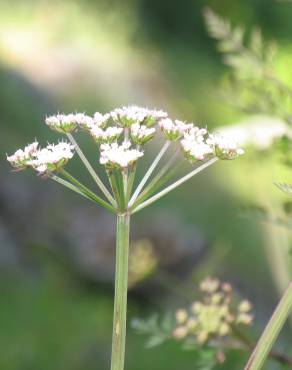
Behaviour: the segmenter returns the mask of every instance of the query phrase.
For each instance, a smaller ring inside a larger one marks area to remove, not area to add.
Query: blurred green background
[[[99,111],[104,112],[126,104],[136,104],[166,110],[173,117],[196,122],[211,129],[232,124],[248,118],[220,100],[217,88],[227,71],[213,41],[206,32],[201,10],[207,5],[233,23],[242,25],[248,30],[256,24],[262,29],[264,37],[277,40],[279,51],[279,71],[285,80],[291,80],[292,5],[287,2],[267,0],[184,0],[64,1],[0,0],[0,153],[0,370],[53,370],[109,369],[112,318],[115,220],[100,209],[51,182],[37,178],[30,173],[13,174],[4,158],[36,137],[41,144],[58,139],[43,123],[46,115],[57,112],[85,111],[89,114]],[[283,212],[281,204],[286,198],[274,185],[274,181],[289,181],[292,173],[280,163],[274,151],[259,153],[252,151],[236,161],[219,163],[133,218],[132,227],[133,246],[148,242],[156,260],[156,268],[144,277],[135,279],[129,292],[129,319],[182,306],[187,301],[179,293],[186,285],[193,286],[194,298],[197,282],[207,275],[217,276],[232,283],[239,293],[254,302],[256,319],[251,336],[256,339],[273,310],[291,275],[291,234],[287,228],[262,220],[250,206],[263,207],[275,218]],[[195,355],[190,351],[183,351],[179,343],[170,343],[151,350],[144,349],[145,338],[136,335],[129,326],[126,368],[130,370],[158,369],[162,370],[195,369]],[[224,369],[242,369],[246,356],[234,351],[227,359]],[[98,163],[96,148],[82,136],[80,143],[93,162]],[[291,347],[291,330],[287,327],[277,346],[285,352]],[[81,176],[85,175],[77,159],[69,166]],[[144,161],[145,168],[151,159],[149,154]],[[273,363],[271,369],[278,369]]]

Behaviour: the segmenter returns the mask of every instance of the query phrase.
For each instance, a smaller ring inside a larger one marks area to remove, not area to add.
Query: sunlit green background
[[[256,24],[262,28],[265,38],[277,40],[279,50],[278,70],[287,83],[292,80],[292,3],[268,0],[189,0],[59,1],[1,0],[0,8],[0,242],[0,370],[101,370],[109,368],[112,310],[113,306],[114,222],[110,215],[56,185],[31,175],[12,173],[4,157],[37,137],[41,144],[58,139],[43,123],[45,115],[56,112],[85,111],[90,114],[127,104],[136,104],[166,110],[174,117],[199,123],[210,128],[232,124],[246,118],[220,99],[217,89],[227,69],[222,63],[214,42],[206,33],[202,13],[203,8],[208,5],[219,14],[249,29]],[[282,213],[279,201],[286,198],[274,185],[275,181],[291,181],[291,174],[271,151],[258,154],[248,150],[246,155],[236,161],[221,162],[133,218],[133,242],[148,239],[159,257],[157,271],[132,287],[129,293],[129,318],[146,316],[155,311],[162,312],[184,305],[185,301],[178,293],[186,284],[195,286],[203,276],[212,275],[230,281],[240,293],[254,302],[256,318],[251,337],[257,338],[291,276],[290,230],[262,220],[250,205],[266,208],[274,218]],[[151,350],[144,349],[145,338],[136,335],[129,326],[126,369],[131,370],[157,369],[164,370],[196,369],[193,351],[183,351],[178,343],[169,343]],[[247,356],[234,351],[221,369],[242,369]],[[99,164],[95,147],[82,136],[80,142],[94,164]],[[291,347],[291,332],[287,326],[277,346],[285,352]],[[80,177],[84,174],[77,159],[70,166]],[[152,158],[149,154],[144,161],[145,167]],[[152,146],[150,150],[157,151],[158,147]],[[270,369],[279,369],[273,363]]]

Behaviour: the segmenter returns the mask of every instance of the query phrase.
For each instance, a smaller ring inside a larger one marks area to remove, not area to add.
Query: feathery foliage
[[[274,63],[277,50],[275,42],[265,42],[260,29],[256,26],[248,35],[242,27],[238,26],[233,27],[229,21],[223,19],[212,11],[210,8],[206,8],[204,12],[205,21],[209,35],[218,41],[218,50],[223,54],[223,62],[230,67],[230,72],[224,82],[220,93],[231,105],[240,110],[247,113],[262,113],[276,116],[283,119],[290,124],[292,124],[292,117],[291,113],[292,103],[292,88],[280,79],[276,72]]]

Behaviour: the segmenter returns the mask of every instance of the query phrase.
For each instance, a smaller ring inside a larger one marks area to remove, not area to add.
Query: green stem
[[[127,305],[128,272],[129,237],[130,223],[130,217],[128,213],[117,215],[116,255],[115,287],[114,311],[112,345],[111,366],[111,370],[123,370],[124,368],[125,349],[126,339],[126,327]]]
[[[272,348],[272,347],[278,336],[280,332],[292,309],[292,283],[291,281],[282,298],[272,316],[262,335],[251,356],[244,370],[257,370],[261,369]]]
[[[113,193],[116,200],[117,206],[117,207],[120,211],[122,207],[122,198],[121,189],[120,189],[116,173],[116,170],[112,169],[107,169],[107,173],[111,188]]]
[[[130,171],[128,177],[127,193],[126,196],[126,204],[128,204],[130,199],[133,186],[135,178],[137,166],[137,165],[136,161],[131,168],[130,166]]]

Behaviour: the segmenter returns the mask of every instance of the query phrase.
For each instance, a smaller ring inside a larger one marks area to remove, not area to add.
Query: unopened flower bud
[[[244,301],[241,301],[238,307],[238,310],[243,313],[249,312],[252,308],[252,307],[251,303],[247,300],[242,300]]]
[[[186,310],[184,309],[180,309],[176,311],[176,320],[178,324],[184,324],[186,321],[188,317],[188,314]]]
[[[188,332],[188,331],[187,327],[183,326],[180,326],[176,328],[173,333],[174,338],[179,340],[185,338],[187,336]]]

